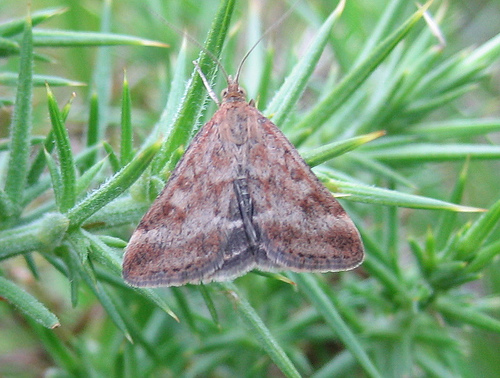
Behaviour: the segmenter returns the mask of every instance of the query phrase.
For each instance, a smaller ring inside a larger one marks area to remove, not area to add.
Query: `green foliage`
[[[3,115],[10,111],[10,128],[1,131],[0,152],[0,298],[0,375],[34,376],[48,372],[64,376],[271,376],[275,375],[327,377],[338,376],[498,376],[497,355],[500,339],[498,262],[500,205],[498,168],[500,119],[494,116],[500,96],[490,88],[489,76],[500,58],[500,35],[467,43],[457,21],[464,10],[456,4],[429,3],[419,8],[407,0],[342,2],[334,9],[330,1],[298,2],[290,15],[256,47],[243,69],[241,81],[268,116],[283,129],[328,188],[338,195],[361,231],[367,254],[365,262],[357,271],[332,274],[250,273],[234,282],[166,289],[138,289],[127,286],[121,278],[121,254],[134,227],[162,186],[198,127],[212,115],[214,107],[191,61],[196,57],[212,86],[220,86],[216,56],[231,74],[246,51],[264,32],[265,28],[288,9],[288,5],[269,1],[265,9],[232,0],[221,0],[219,4],[194,1],[169,2],[168,10],[161,2],[106,2],[100,10],[70,1],[71,9],[41,9],[24,18],[25,9],[1,3],[0,10],[11,10],[19,18],[0,22],[0,54],[6,61],[1,73]],[[165,25],[155,12],[202,40],[206,34],[203,50]],[[44,356],[29,366],[16,365],[15,351],[33,346],[33,359]],[[122,76],[122,64],[128,68],[120,92],[112,81]],[[435,33],[439,28],[448,41],[445,46]],[[82,31],[69,30],[65,23],[75,25]],[[74,86],[77,95],[68,95],[67,88]],[[423,13],[429,6],[429,19],[424,22]],[[247,47],[238,46],[248,35]],[[44,28],[49,21],[60,26]]]

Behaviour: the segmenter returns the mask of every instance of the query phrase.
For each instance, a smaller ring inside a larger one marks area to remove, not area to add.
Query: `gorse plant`
[[[478,285],[498,269],[500,209],[498,163],[500,148],[494,142],[500,119],[487,117],[487,107],[465,106],[466,100],[482,97],[489,73],[500,56],[500,34],[475,47],[452,52],[439,41],[437,29],[446,36],[460,35],[449,26],[452,14],[460,9],[437,2],[417,8],[412,2],[393,0],[379,9],[369,2],[340,2],[334,10],[330,3],[299,2],[289,19],[274,33],[276,52],[261,43],[250,57],[240,81],[267,115],[283,130],[329,189],[336,193],[359,228],[366,248],[366,261],[356,271],[332,274],[250,273],[234,282],[164,289],[129,288],[121,279],[121,255],[133,228],[156,196],[199,126],[214,113],[202,82],[191,64],[190,47],[147,11],[134,21],[134,34],[161,40],[160,33],[171,33],[170,48],[153,40],[112,33],[110,3],[103,5],[100,33],[40,28],[48,20],[64,17],[62,9],[33,11],[30,16],[0,22],[0,53],[7,63],[0,73],[0,83],[17,89],[1,98],[1,104],[12,111],[10,126],[0,147],[0,295],[5,301],[0,306],[1,374],[38,375],[50,367],[59,376],[315,376],[469,376],[499,372],[494,349],[500,332],[498,282],[491,282],[491,295]],[[216,11],[214,3],[172,2],[172,9],[154,8],[169,20],[184,20],[188,31],[212,22],[197,64],[215,87],[218,67],[212,56],[220,57],[229,73],[244,53],[236,42],[244,40],[245,31],[232,32],[231,25],[248,24],[249,45],[262,34],[262,10],[251,1],[247,10],[233,0],[221,0]],[[38,50],[42,47],[64,47],[68,53],[66,70],[93,80],[92,93],[82,106],[71,99],[61,107],[55,87],[83,85],[62,75],[39,75],[39,66],[64,66]],[[113,106],[112,75],[118,71],[109,45],[137,45],[135,62],[127,64],[129,79],[124,79],[120,106]],[[28,345],[43,350],[43,358],[27,366],[15,364],[14,351]],[[78,46],[101,46],[94,65],[81,64]],[[86,144],[80,143],[73,122],[86,112]],[[291,52],[303,33],[308,35],[307,46],[297,57]],[[164,73],[150,68],[165,51],[169,54]],[[38,98],[43,87],[48,104],[48,116]],[[162,110],[161,114],[144,115],[150,103]],[[467,329],[489,335],[481,344]],[[498,93],[489,92],[492,104],[498,103]],[[473,355],[480,366],[474,366],[466,356]],[[79,5],[66,13],[86,11]],[[319,60],[326,50],[328,63]],[[275,71],[282,65],[285,78]],[[13,322],[22,313],[23,322]]]

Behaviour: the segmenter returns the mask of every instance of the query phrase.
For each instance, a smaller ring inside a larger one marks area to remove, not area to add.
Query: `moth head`
[[[245,101],[246,97],[246,93],[244,89],[237,84],[239,83],[230,76],[228,78],[228,84],[227,88],[223,89],[221,93],[221,96],[224,102],[241,101],[241,100]]]

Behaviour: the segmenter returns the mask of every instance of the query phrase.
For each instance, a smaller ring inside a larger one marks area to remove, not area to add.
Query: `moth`
[[[321,183],[285,136],[272,122],[256,109],[253,101],[247,103],[245,93],[238,83],[237,75],[235,79],[228,77],[228,85],[222,94],[222,102],[213,117],[199,131],[172,173],[166,185],[136,228],[126,248],[123,265],[123,279],[132,286],[176,286],[234,279],[255,268],[266,271],[323,272],[348,270],[357,267],[363,260],[364,255],[362,242],[357,228],[341,206],[325,186]]]

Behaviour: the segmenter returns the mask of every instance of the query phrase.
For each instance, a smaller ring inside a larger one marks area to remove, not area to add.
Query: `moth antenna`
[[[195,69],[196,69],[203,82],[203,83],[206,88],[209,95],[215,103],[219,106],[220,106],[220,102],[217,96],[210,85],[207,78],[206,77],[202,71],[200,66],[199,65],[197,60],[193,61],[193,63],[195,65]]]
[[[221,62],[212,52],[208,50],[197,40],[184,30],[182,30],[167,20],[155,11],[150,10],[153,15],[154,15],[167,26],[172,30],[178,34],[181,35],[187,39],[192,43],[198,47],[206,54],[211,58],[213,62],[217,64],[224,76],[227,82],[229,82],[229,76],[223,66]],[[205,76],[201,75],[206,87],[206,82],[208,82]],[[201,72],[200,68],[198,65],[197,68],[198,72]]]
[[[242,67],[245,62],[251,53],[264,38],[268,35],[281,24],[284,20],[290,16],[296,5],[300,0],[297,0],[277,21],[270,26],[252,46],[242,59],[238,67],[235,77],[235,82],[238,83]]]

